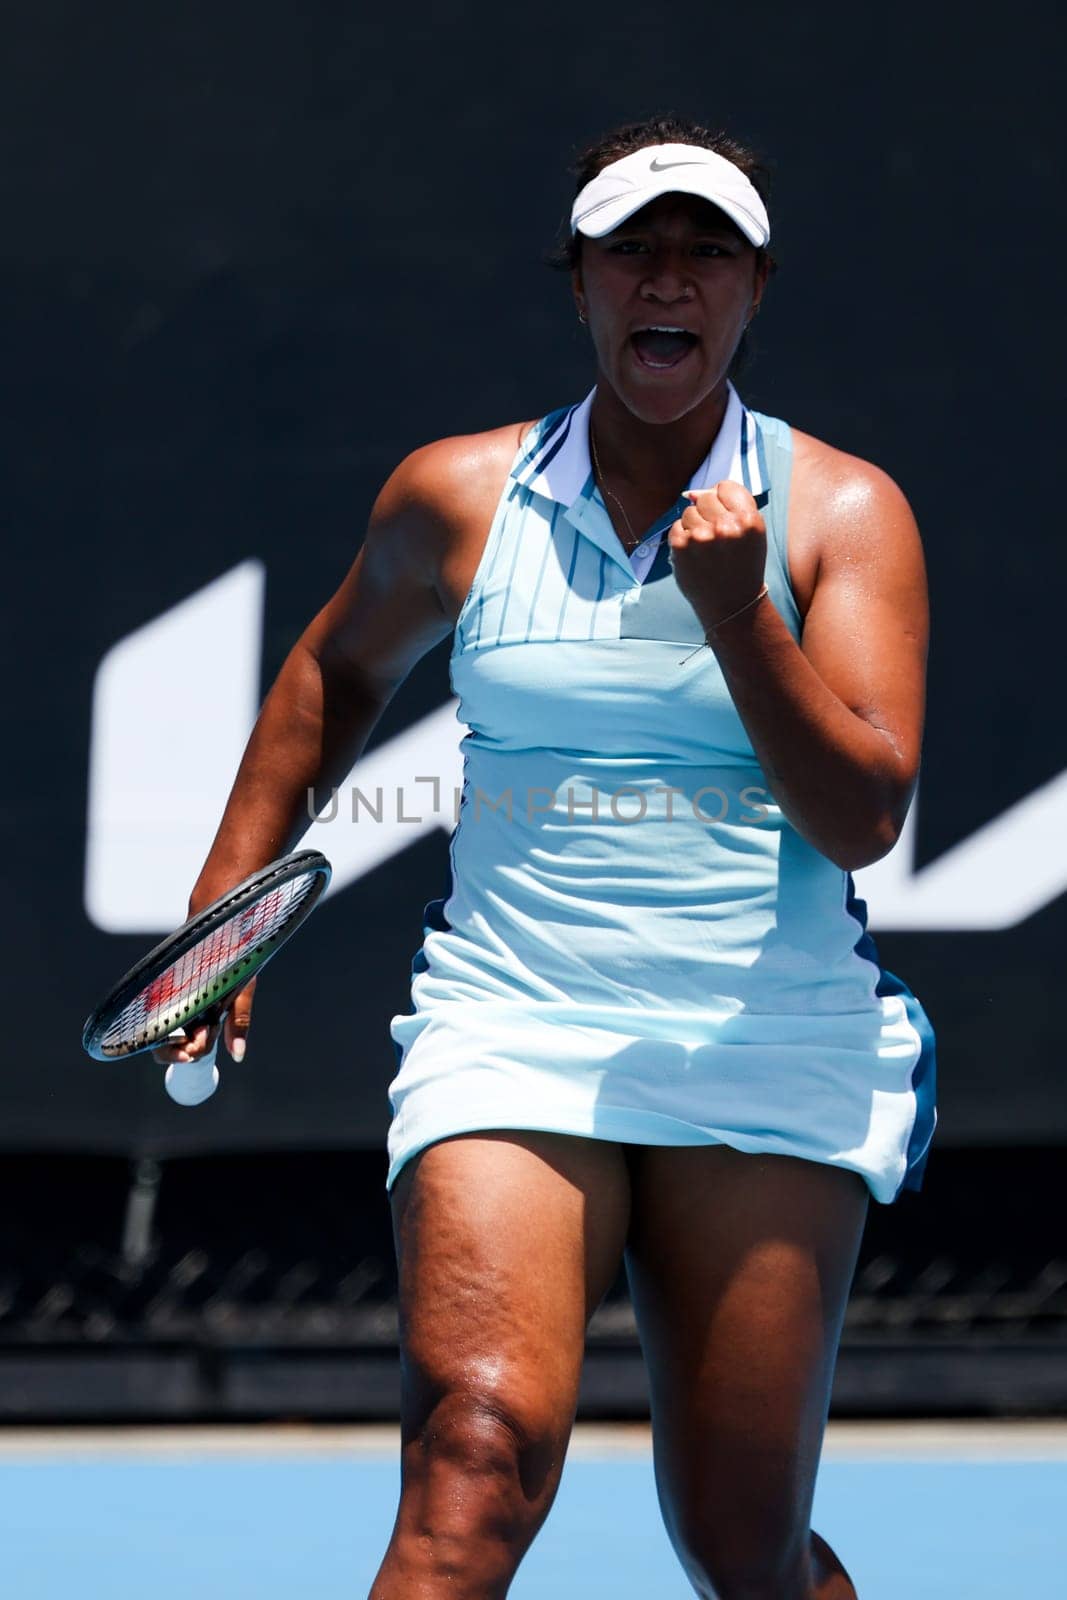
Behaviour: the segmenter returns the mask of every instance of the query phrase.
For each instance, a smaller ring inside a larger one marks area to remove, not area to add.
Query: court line
[[[400,1445],[399,1427],[386,1424],[282,1424],[132,1427],[10,1427],[0,1429],[0,1459],[119,1456],[315,1456],[398,1457]],[[832,1422],[827,1430],[823,1460],[886,1459],[1032,1461],[1067,1459],[1067,1419],[992,1420],[968,1421]],[[585,1423],[576,1425],[568,1454],[579,1459],[650,1455],[652,1434],[645,1423]]]

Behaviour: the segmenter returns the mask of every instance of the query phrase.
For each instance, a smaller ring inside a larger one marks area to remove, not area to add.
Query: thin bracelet
[[[768,585],[764,582],[759,593],[748,602],[734,612],[721,619],[707,631],[713,634],[724,624],[746,611],[759,602],[763,597],[769,593]],[[706,634],[704,641],[678,663],[683,664],[705,647],[710,647],[711,642]]]

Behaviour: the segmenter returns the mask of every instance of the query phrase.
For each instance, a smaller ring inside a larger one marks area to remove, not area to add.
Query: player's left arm
[[[929,614],[925,561],[915,517],[902,491],[883,470],[856,457],[830,451],[819,466],[811,504],[817,508],[818,566],[799,649],[774,607],[762,607],[724,627],[715,640],[716,653],[772,792],[788,819],[808,841],[846,870],[858,869],[886,855],[898,838],[918,780],[923,730]]]

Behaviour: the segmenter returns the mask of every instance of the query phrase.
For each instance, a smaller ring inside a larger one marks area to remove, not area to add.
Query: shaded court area
[[[158,1600],[277,1600],[298,1593],[348,1600],[367,1594],[392,1527],[399,1481],[397,1431],[391,1428],[12,1431],[0,1437],[0,1578],[5,1592],[25,1600],[138,1600],[148,1590]],[[926,1600],[951,1594],[979,1600],[1025,1595],[1031,1600],[1061,1597],[1067,1544],[1060,1513],[1067,1496],[1067,1425],[1003,1424],[832,1425],[817,1487],[815,1522],[851,1570],[862,1600]],[[579,1427],[575,1432],[556,1502],[510,1593],[519,1600],[609,1595],[625,1600],[684,1600],[691,1592],[668,1544],[658,1513],[647,1428]]]

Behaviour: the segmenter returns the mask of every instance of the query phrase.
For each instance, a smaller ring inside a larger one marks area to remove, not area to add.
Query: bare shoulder
[[[414,532],[420,529],[427,534],[459,529],[497,504],[522,437],[531,424],[514,423],[484,432],[443,438],[413,450],[394,470],[380,492],[372,516],[372,524],[402,519]]]
[[[794,443],[794,468],[799,480],[798,486],[809,496],[820,501],[825,512],[847,516],[866,507],[896,512],[910,509],[902,490],[885,470],[871,462],[835,447],[811,435],[794,428],[792,432]]]
[[[873,562],[882,569],[892,565],[921,577],[924,571],[921,539],[912,509],[902,489],[883,468],[793,427],[794,465],[790,497],[789,534],[790,569],[801,611],[805,613],[821,573],[844,566],[867,567]]]
[[[361,547],[341,585],[307,630],[305,638],[311,650],[340,664],[385,703],[418,659],[448,634],[457,614],[455,570],[473,559],[481,522],[487,529],[524,429],[515,424],[483,433],[442,439],[414,451],[399,464],[378,494]]]

